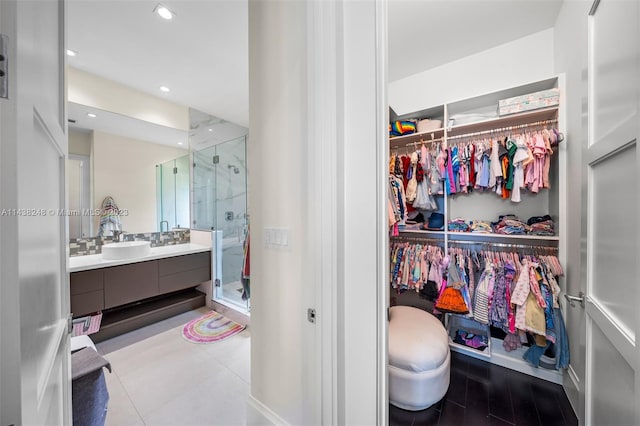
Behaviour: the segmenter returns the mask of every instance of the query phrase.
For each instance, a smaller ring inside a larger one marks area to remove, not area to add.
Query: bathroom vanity
[[[176,245],[151,248],[149,255],[131,259],[105,260],[100,254],[74,257],[69,258],[71,308],[74,318],[101,311],[103,315],[100,331],[90,337],[98,342],[186,311],[205,305],[205,295],[194,288],[211,279],[210,248],[195,244]]]

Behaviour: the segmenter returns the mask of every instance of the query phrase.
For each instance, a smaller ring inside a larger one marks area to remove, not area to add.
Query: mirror
[[[159,210],[163,203],[157,196],[157,178],[162,169],[173,174],[176,160],[181,158],[179,168],[186,167],[186,174],[182,169],[178,185],[174,179],[173,186],[174,200],[170,201],[167,194],[163,195],[166,204],[173,203],[174,210],[180,210],[182,217],[188,218],[184,225],[178,221],[169,224],[169,229],[176,226],[189,227],[189,169],[188,132],[156,124],[115,113],[69,102],[68,106],[69,116],[69,224],[70,238],[90,237],[97,236],[100,230],[100,209],[103,201],[108,195],[112,197],[121,213],[119,217],[124,232],[131,233],[159,232],[162,220],[170,220],[163,217]],[[167,223],[162,223],[163,231],[167,229]],[[174,168],[167,163],[174,162]]]

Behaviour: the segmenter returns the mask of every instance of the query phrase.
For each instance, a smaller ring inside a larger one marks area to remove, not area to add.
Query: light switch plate
[[[289,244],[289,228],[281,228],[269,227],[264,229],[264,235],[263,239],[265,248],[274,249],[283,249],[288,248]]]

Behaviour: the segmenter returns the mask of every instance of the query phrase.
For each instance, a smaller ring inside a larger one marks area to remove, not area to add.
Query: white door
[[[638,135],[638,84],[640,73],[638,66],[639,36],[639,1],[596,0],[589,14],[588,109],[589,137],[583,152],[587,178],[587,244],[586,263],[587,267],[586,294],[586,332],[585,423],[589,425],[640,425],[640,369],[640,359],[636,345],[640,293],[637,288],[638,280],[638,161],[636,144]]]
[[[1,398],[0,425],[71,425],[69,337],[67,333],[67,320],[69,309],[65,215],[58,212],[65,207],[65,159],[67,155],[67,130],[65,104],[64,0],[1,0],[0,5],[0,32],[7,36],[8,48],[4,58],[8,67],[8,99],[0,98],[0,211],[0,318],[0,394]]]

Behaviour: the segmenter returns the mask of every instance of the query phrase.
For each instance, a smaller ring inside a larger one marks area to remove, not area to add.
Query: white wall
[[[307,340],[312,330],[306,319],[307,296],[309,279],[304,262],[306,227],[306,185],[305,172],[306,154],[304,147],[306,132],[306,61],[305,28],[307,7],[306,2],[265,2],[249,2],[249,64],[250,122],[251,136],[248,141],[249,195],[251,218],[251,286],[252,290],[251,333],[251,391],[248,424],[260,424],[264,419],[252,417],[252,408],[268,409],[280,421],[292,424],[304,424],[310,420],[305,415],[305,371],[303,367]],[[263,236],[264,228],[287,228],[289,232],[289,248],[276,250],[265,248]]]
[[[397,114],[401,115],[435,106],[537,81],[547,79],[554,74],[553,57],[554,29],[548,29],[425,71],[389,84],[389,104]]]
[[[261,424],[266,421],[296,424],[337,424],[360,425],[385,424],[388,404],[384,396],[386,377],[386,334],[380,329],[386,329],[386,229],[384,213],[384,166],[389,158],[384,145],[387,128],[384,76],[376,67],[384,64],[384,39],[376,39],[376,26],[384,25],[382,3],[373,1],[303,2],[266,2],[249,3],[250,53],[250,77],[249,200],[251,216],[252,298],[252,371],[248,424]],[[263,231],[270,226],[288,228],[290,248],[281,250],[265,249]],[[318,308],[315,326],[306,321],[306,307]]]
[[[70,128],[68,142],[69,140],[69,154],[72,154],[90,156],[91,152],[92,137],[90,132],[78,131]]]
[[[152,123],[187,131],[189,130],[189,118],[188,107],[171,102],[158,97],[147,94],[123,85],[68,66],[67,70],[68,82],[68,101],[135,118]]]
[[[188,153],[188,151],[161,145],[94,131],[93,136],[93,170],[94,208],[100,208],[103,199],[108,195],[112,196],[120,209],[125,209],[129,210],[129,216],[121,216],[122,230],[129,232],[154,232],[158,227],[156,196],[156,165],[176,158]],[[94,217],[94,224],[95,234],[99,229],[99,217]]]
[[[587,1],[564,1],[555,26],[555,73],[565,73],[566,91],[562,96],[566,118],[565,143],[568,160],[566,164],[567,187],[566,212],[567,216],[566,243],[564,250],[566,254],[565,271],[566,293],[576,295],[582,290],[582,283],[585,278],[581,258],[581,251],[586,249],[586,240],[584,247],[581,240],[582,230],[586,228],[586,210],[583,210],[583,177],[585,172],[582,168],[582,150],[587,142],[587,55],[588,47],[587,16],[592,2]],[[564,310],[569,336],[572,369],[583,379],[585,371],[584,311],[580,309],[569,309]],[[575,387],[564,387],[578,415],[582,416],[584,411],[578,404],[578,388],[584,386],[584,381]]]

